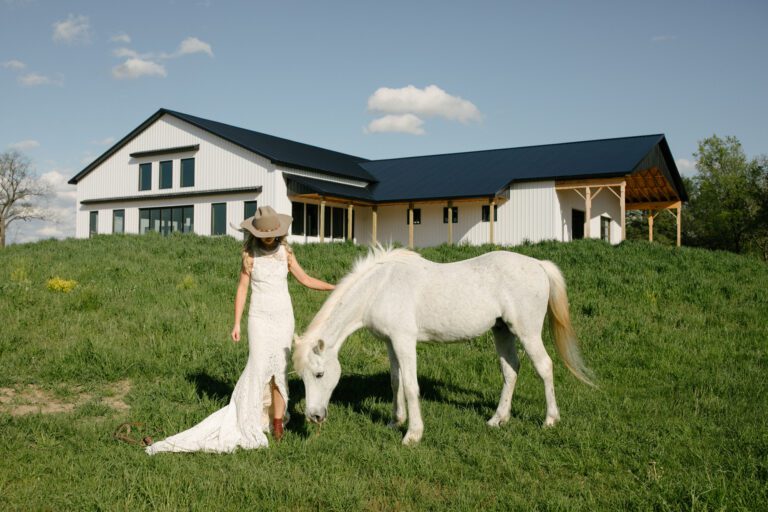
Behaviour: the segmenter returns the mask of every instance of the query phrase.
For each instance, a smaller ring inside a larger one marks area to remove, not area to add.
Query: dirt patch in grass
[[[132,384],[130,380],[123,380],[111,384],[97,391],[86,391],[77,386],[69,388],[58,389],[56,392],[44,389],[36,385],[30,385],[14,388],[0,388],[0,412],[9,414],[13,416],[21,416],[29,414],[52,414],[72,412],[76,407],[95,400],[117,411],[125,411],[130,408],[124,400],[126,396],[131,390]]]

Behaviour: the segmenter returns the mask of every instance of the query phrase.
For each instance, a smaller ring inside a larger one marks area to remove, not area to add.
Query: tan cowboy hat
[[[260,238],[281,237],[287,234],[290,225],[293,219],[290,215],[278,214],[271,206],[264,206],[258,208],[254,216],[246,219],[240,224],[240,228],[235,228],[243,232],[248,231],[256,237]]]

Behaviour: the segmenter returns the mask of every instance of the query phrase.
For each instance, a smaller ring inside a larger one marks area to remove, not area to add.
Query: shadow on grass
[[[372,375],[343,375],[340,380],[331,398],[332,403],[348,407],[356,413],[370,417],[373,423],[387,424],[392,418],[391,412],[392,394],[389,373],[379,373]],[[486,416],[492,414],[497,404],[484,399],[482,393],[425,377],[419,377],[419,383],[421,400],[443,403],[464,409],[470,409],[480,416]],[[227,403],[235,387],[230,383],[201,371],[187,376],[188,380],[195,384],[197,393],[201,398],[206,397],[220,402]],[[302,380],[293,378],[288,381],[290,398],[289,409],[292,419],[285,428],[290,431],[305,438],[310,435],[308,423],[304,420],[304,411],[297,410],[296,405],[304,396],[304,388]],[[383,414],[379,408],[371,406],[371,398],[376,402],[388,402],[387,412]]]

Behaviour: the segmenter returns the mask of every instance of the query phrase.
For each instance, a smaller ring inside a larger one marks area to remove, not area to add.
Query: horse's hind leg
[[[509,420],[511,407],[511,402],[519,370],[520,363],[517,354],[517,350],[515,342],[515,337],[506,325],[499,322],[492,330],[502,373],[504,378],[504,383],[499,403],[495,414],[488,420],[487,425],[494,427],[501,426]]]
[[[536,333],[530,332],[522,332],[518,333],[521,343],[532,362],[539,376],[542,380],[544,384],[547,412],[544,426],[553,426],[560,418],[559,411],[556,402],[554,389],[553,372],[553,364],[551,359],[547,353],[542,340],[540,330]]]
[[[398,427],[404,423],[407,417],[405,403],[405,394],[402,379],[402,375],[397,357],[394,351],[391,340],[387,339],[386,341],[390,363],[390,373],[391,385],[393,393],[393,418],[389,425],[392,427]]]

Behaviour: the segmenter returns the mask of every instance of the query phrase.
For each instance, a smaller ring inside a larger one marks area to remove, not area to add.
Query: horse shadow
[[[387,424],[392,420],[392,403],[393,399],[389,373],[383,372],[370,375],[342,375],[331,399],[331,403],[348,408],[358,414],[368,416],[372,423]],[[419,376],[420,400],[448,404],[458,408],[472,410],[481,417],[490,416],[496,408],[496,403],[488,399],[481,392],[427,377]],[[195,385],[196,392],[199,397],[211,399],[226,404],[235,388],[233,383],[211,375],[204,371],[188,374],[187,380]],[[304,411],[297,407],[304,395],[304,386],[301,380],[295,377],[288,380],[289,395],[293,398],[289,401],[289,413],[293,419],[286,425],[286,429],[302,437],[308,437],[310,433],[307,422],[303,421]],[[387,403],[386,407],[381,407],[381,403]]]

